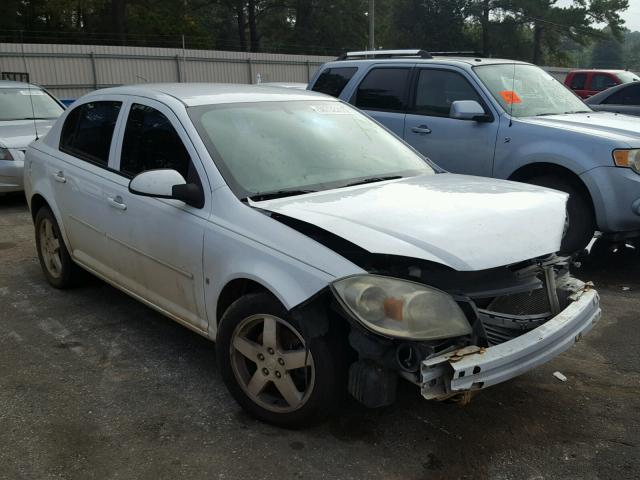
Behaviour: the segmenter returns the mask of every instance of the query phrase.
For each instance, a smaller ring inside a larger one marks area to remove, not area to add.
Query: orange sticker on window
[[[499,93],[507,104],[516,104],[521,103],[521,99],[520,98],[514,91],[508,90],[503,90],[505,91],[500,91]]]

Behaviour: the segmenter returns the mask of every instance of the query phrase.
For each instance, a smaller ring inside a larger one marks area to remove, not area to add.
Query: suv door
[[[595,94],[607,89],[611,87],[619,84],[618,79],[613,75],[609,73],[603,72],[595,72],[591,74],[589,82],[589,86],[587,94],[587,98]]]
[[[441,66],[434,67],[420,67],[416,69],[412,97],[405,122],[404,139],[420,152],[445,169],[452,172],[486,176],[492,176],[494,151],[499,119],[490,109],[478,91],[461,72]],[[485,122],[450,118],[451,103],[458,100],[475,100],[483,107],[492,120]]]
[[[405,114],[407,104],[411,69],[413,65],[403,64],[395,65],[374,66],[366,74],[356,89],[351,99],[350,103],[362,110],[402,138],[404,130]]]
[[[167,106],[152,100],[133,97],[124,110],[125,119],[118,135],[116,170],[120,173],[105,189],[109,204],[106,223],[108,248],[118,271],[118,283],[174,318],[201,331],[206,331],[208,325],[204,303],[204,282],[202,264],[204,229],[208,219],[211,190],[202,165],[196,151],[177,117]],[[196,208],[176,200],[154,198],[132,194],[128,188],[130,179],[142,171],[167,168],[177,170],[187,182],[201,184],[206,200],[203,208]]]
[[[50,158],[48,172],[51,177],[55,199],[62,216],[61,220],[68,238],[71,255],[82,264],[98,273],[106,275],[109,270],[110,257],[106,249],[104,219],[106,207],[103,191],[108,176],[113,175],[109,170],[109,163],[112,156],[112,139],[122,104],[120,100],[108,98],[101,100],[95,100],[76,106],[65,118],[61,133],[59,147],[60,155]]]

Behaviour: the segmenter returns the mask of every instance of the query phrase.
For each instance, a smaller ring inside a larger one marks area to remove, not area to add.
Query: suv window
[[[625,105],[640,105],[640,84],[633,84],[619,90],[612,94],[606,99],[604,103],[608,104]]]
[[[197,177],[188,153],[178,134],[175,130],[166,116],[157,110],[149,106],[138,104],[132,104],[127,121],[124,134],[120,164],[120,172],[126,176],[132,177],[144,171],[156,169],[175,169],[189,182],[197,183]]]
[[[573,75],[573,76],[570,83],[570,88],[576,90],[584,90],[585,88],[586,80],[587,76],[586,73],[577,73]]]
[[[483,103],[481,99],[475,90],[467,80],[461,75],[455,72],[442,70],[428,69],[421,69],[419,73],[416,89],[415,104],[413,109],[414,113],[432,116],[449,117],[451,104],[455,101],[460,100],[474,100],[481,104]]]
[[[70,112],[65,121],[62,129],[59,150],[79,158],[104,167],[108,165],[109,152],[115,126],[122,103],[115,101],[97,101],[80,105]]]
[[[608,74],[596,73],[592,75],[591,81],[590,90],[601,91],[611,87],[617,85],[617,82],[612,78]]]
[[[406,95],[410,69],[408,68],[375,68],[369,72],[357,88],[355,105],[360,108],[368,110],[404,111],[406,106]]]
[[[353,76],[357,70],[357,67],[343,67],[341,68],[329,68],[322,72],[316,81],[311,90],[337,97],[339,96],[346,85]]]

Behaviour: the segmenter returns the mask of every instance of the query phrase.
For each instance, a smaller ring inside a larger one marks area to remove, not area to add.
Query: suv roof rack
[[[459,56],[480,57],[484,57],[481,53],[473,51],[440,51],[436,52],[430,52],[432,56]]]
[[[408,49],[404,50],[388,50],[356,51],[344,53],[337,58],[337,60],[365,59],[370,58],[421,58],[428,59],[433,58],[431,53],[425,50],[415,49]]]

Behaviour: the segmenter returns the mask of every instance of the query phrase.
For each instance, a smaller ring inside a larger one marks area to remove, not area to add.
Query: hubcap
[[[313,388],[315,379],[315,370],[311,352],[307,351],[304,340],[301,335],[282,319],[269,315],[253,315],[240,322],[234,331],[230,348],[231,366],[236,379],[244,391],[255,403],[268,410],[280,413],[295,411],[306,403]]]
[[[41,221],[39,231],[40,249],[45,267],[50,275],[55,278],[59,278],[62,271],[62,263],[60,253],[60,241],[56,235],[52,222],[47,217]]]

